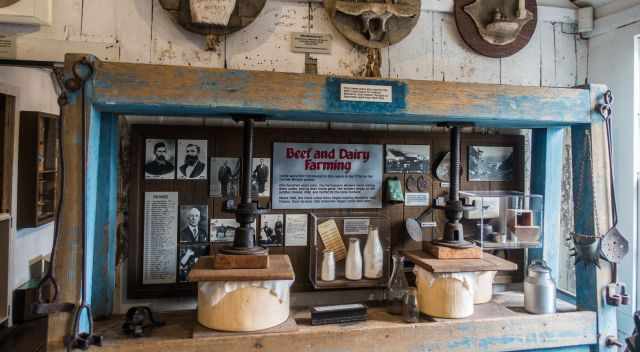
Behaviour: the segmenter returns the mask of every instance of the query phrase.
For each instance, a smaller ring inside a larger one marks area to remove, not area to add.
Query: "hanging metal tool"
[[[54,232],[52,248],[46,274],[40,281],[37,288],[37,302],[32,305],[31,309],[34,314],[48,314],[58,312],[70,312],[74,310],[76,304],[70,303],[62,303],[58,302],[59,287],[55,278],[54,269],[56,250],[57,245],[60,234],[61,209],[63,205],[63,196],[60,196],[56,208],[54,227]],[[59,87],[60,91],[58,102],[60,110],[60,116],[58,120],[58,131],[59,135],[63,132],[64,122],[63,108],[68,104],[68,97],[65,88],[62,70],[54,66],[52,75],[55,82],[54,86]],[[61,161],[59,166],[60,174],[60,178],[64,181],[64,163],[62,162],[64,154],[63,142],[57,143],[57,145]],[[64,195],[64,182],[60,182],[60,194]],[[50,292],[45,295],[45,288]]]
[[[450,185],[448,199],[445,206],[435,206],[434,208],[444,210],[448,221],[445,226],[444,235],[442,239],[435,242],[438,245],[455,248],[469,248],[476,245],[468,241],[464,240],[464,234],[463,227],[460,221],[463,217],[464,210],[471,210],[475,208],[475,202],[469,205],[464,203],[464,200],[460,198],[460,191],[461,137],[461,127],[468,126],[472,124],[454,123],[439,124],[439,126],[450,127],[450,142],[451,158],[449,175],[450,179]]]
[[[613,109],[613,93],[609,90],[603,94],[603,102],[597,106],[604,121],[607,135],[607,148],[610,165],[609,170],[609,183],[611,195],[611,203],[612,225],[608,231],[601,237],[599,249],[600,256],[611,263],[612,277],[612,282],[606,288],[606,303],[613,306],[628,305],[630,300],[625,283],[618,282],[617,278],[618,266],[629,250],[629,243],[617,228],[618,222],[617,207],[614,184],[614,176],[612,152],[611,120]]]
[[[233,118],[237,122],[243,121],[243,147],[241,185],[241,202],[235,210],[236,220],[240,225],[235,230],[233,245],[224,248],[219,251],[222,253],[232,255],[264,255],[268,254],[268,250],[263,247],[257,246],[256,235],[252,225],[258,215],[265,211],[259,208],[257,203],[252,202],[252,178],[251,180],[254,140],[254,129],[256,121],[265,121],[264,117],[256,116],[237,116]]]

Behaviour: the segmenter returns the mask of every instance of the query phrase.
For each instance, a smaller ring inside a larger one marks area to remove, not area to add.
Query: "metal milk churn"
[[[530,313],[537,314],[548,314],[556,312],[556,286],[551,276],[551,270],[544,261],[538,260],[534,260],[528,269],[528,274],[524,284],[524,298],[525,310]]]

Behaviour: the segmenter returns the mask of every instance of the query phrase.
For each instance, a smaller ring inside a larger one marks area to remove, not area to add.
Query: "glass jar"
[[[403,320],[408,323],[416,323],[419,321],[419,317],[420,313],[418,308],[417,289],[414,287],[410,287],[405,295],[403,299],[402,310]]]
[[[405,276],[404,269],[404,257],[397,253],[394,253],[392,257],[393,263],[393,269],[391,277],[388,284],[387,293],[387,298],[389,306],[388,311],[392,314],[402,314],[402,305],[403,299],[408,290],[408,283]]]

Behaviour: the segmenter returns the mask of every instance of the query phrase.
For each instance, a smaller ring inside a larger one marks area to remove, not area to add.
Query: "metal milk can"
[[[531,263],[528,269],[528,274],[524,284],[524,298],[525,310],[530,313],[537,314],[548,314],[556,312],[556,285],[551,276],[551,270],[544,261],[536,260]]]

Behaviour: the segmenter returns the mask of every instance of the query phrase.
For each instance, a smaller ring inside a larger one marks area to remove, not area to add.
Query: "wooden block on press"
[[[269,265],[269,255],[237,255],[218,254],[214,256],[213,269],[266,269]]]
[[[427,249],[430,254],[437,259],[480,259],[482,256],[482,250],[480,247],[476,246],[469,248],[459,249],[438,245],[431,243],[427,243],[426,246]]]
[[[514,271],[518,268],[517,264],[496,256],[484,252],[481,259],[438,259],[434,257],[429,253],[422,251],[401,251],[406,258],[424,269],[434,273],[468,272],[489,271]]]
[[[286,255],[269,255],[269,266],[264,269],[213,269],[214,257],[209,256],[201,257],[192,268],[188,276],[189,281],[193,282],[206,281],[255,281],[278,280],[294,280],[295,276],[289,257]]]

